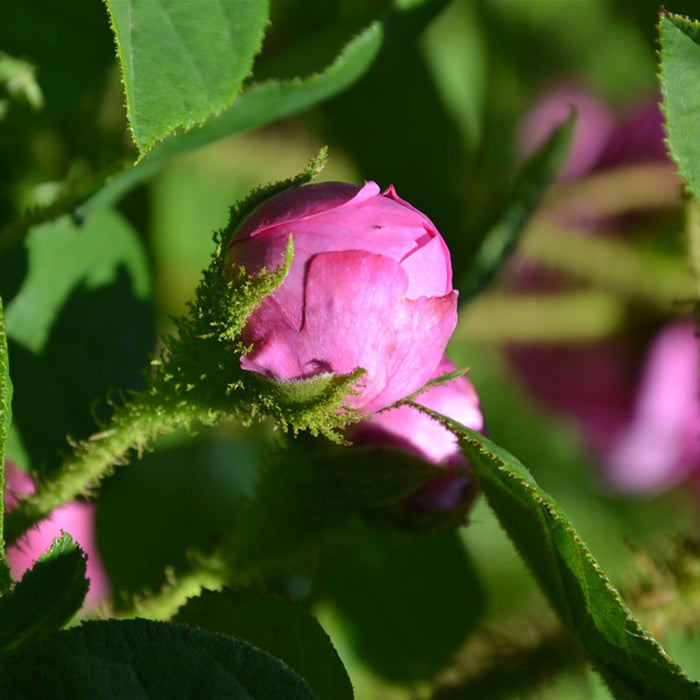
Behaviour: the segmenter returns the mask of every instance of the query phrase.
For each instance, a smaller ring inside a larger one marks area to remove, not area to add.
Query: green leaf
[[[459,286],[463,300],[474,296],[484,288],[506,261],[514,249],[530,216],[540,201],[546,189],[554,180],[568,153],[575,123],[575,114],[572,110],[570,115],[549,137],[545,142],[524,165],[518,176],[510,201],[505,207],[502,215],[493,227],[487,232],[463,281]]]
[[[661,52],[660,76],[663,99],[662,106],[666,121],[667,143],[672,157],[694,196],[700,199],[700,22],[662,11],[659,27]]]
[[[383,532],[362,529],[351,533],[345,545],[326,552],[316,591],[321,601],[330,605],[338,615],[356,654],[377,673],[393,681],[406,683],[432,677],[447,664],[477,622],[484,608],[484,593],[456,531],[444,532],[430,537],[401,539]]]
[[[170,0],[163,2],[148,0],[106,0],[116,40],[126,94],[127,112],[135,141],[143,155],[158,141],[180,127],[187,129],[228,107],[252,68],[253,60],[260,47],[268,16],[268,6],[266,0],[199,0],[195,3],[185,0]]]
[[[138,237],[126,220],[114,211],[103,211],[80,228],[67,216],[33,228],[26,240],[28,256],[28,272],[18,293],[7,306],[7,324],[9,337],[36,353],[40,353],[48,339],[53,322],[75,288],[82,283],[90,290],[110,284],[117,278],[119,266],[124,266],[130,274],[135,295],[142,300],[147,296],[150,284],[146,257]]]
[[[4,697],[50,697],[55,700],[146,700],[153,698],[219,700],[223,698],[235,700],[309,700],[314,697],[309,687],[280,661],[249,645],[219,635],[174,624],[136,620],[116,621],[84,622],[80,627],[57,633],[35,644],[0,658],[0,693]]]
[[[139,162],[117,174],[106,183],[104,187],[77,209],[78,218],[88,217],[117,200],[127,191],[150,176],[172,157],[230,135],[260,126],[305,110],[345,89],[359,78],[371,65],[380,49],[383,35],[381,25],[374,23],[347,44],[338,55],[334,62],[323,71],[309,76],[289,80],[254,83],[240,93],[235,102],[221,113],[209,119],[202,125],[185,132],[178,132],[159,143]]]
[[[120,470],[104,484],[97,505],[96,526],[100,552],[112,584],[117,605],[130,602],[133,595],[145,589],[158,590],[167,582],[167,570],[178,575],[189,570],[192,564],[186,553],[194,551],[208,555],[227,533],[246,525],[238,520],[243,501],[254,497],[261,446],[260,436],[253,430],[253,436],[244,435],[234,443],[211,435],[201,436],[182,444],[145,453],[135,469]]]
[[[63,533],[61,537],[55,539],[49,550],[42,555],[32,569],[28,570],[10,594],[0,598],[0,649],[7,650],[37,639],[62,627],[80,609],[88,589],[85,555],[69,534]]]
[[[6,446],[12,419],[12,397],[13,389],[9,372],[9,361],[5,317],[0,298],[0,592],[4,592],[9,589],[11,582],[10,572],[5,552],[4,529],[5,459]]]
[[[305,609],[278,596],[268,595],[249,590],[233,590],[227,589],[220,592],[204,591],[201,596],[190,600],[178,613],[174,621],[244,640],[280,659],[309,683],[319,700],[351,700],[353,696],[352,685],[343,665],[327,634],[318,623]]]
[[[529,472],[517,459],[482,435],[444,417],[431,413],[461,438],[464,453],[469,461],[490,504],[563,623],[578,640],[616,696],[620,698],[647,698],[675,700],[700,697],[700,687],[689,680],[655,640],[636,620],[554,499],[539,487]]]
[[[89,291],[83,285],[74,291],[53,326],[47,343],[41,355],[36,355],[18,343],[10,341],[10,355],[14,387],[13,418],[31,465],[48,475],[59,465],[69,446],[68,436],[74,439],[86,438],[105,422],[112,411],[109,392],[141,389],[145,383],[144,370],[152,356],[155,331],[150,304],[134,297],[129,279],[122,269],[118,269],[118,276],[113,284]]]
[[[8,330],[13,381],[16,389],[13,403],[14,423],[32,465],[50,470],[59,463],[59,453],[67,449],[66,436],[85,437],[95,431],[95,418],[104,419],[110,410],[104,399],[111,390],[139,389],[144,383],[143,368],[147,366],[153,349],[154,335],[152,312],[147,296],[150,284],[145,254],[136,233],[121,216],[111,211],[104,211],[79,228],[66,217],[33,229],[27,241],[28,271],[19,292],[8,306]]]

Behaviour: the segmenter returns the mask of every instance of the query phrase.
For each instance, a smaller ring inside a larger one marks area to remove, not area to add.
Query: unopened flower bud
[[[283,264],[290,236],[294,245],[294,258],[285,281],[250,315],[241,340],[253,348],[240,359],[242,368],[275,382],[286,383],[327,375],[346,375],[359,368],[366,370],[350,403],[363,412],[377,411],[416,391],[433,375],[456,324],[457,292],[452,289],[451,257],[443,239],[429,218],[398,197],[392,186],[382,193],[373,181],[361,187],[343,183],[329,182],[288,189],[264,203],[242,224],[229,246],[227,264],[241,266],[250,274],[273,270]]]

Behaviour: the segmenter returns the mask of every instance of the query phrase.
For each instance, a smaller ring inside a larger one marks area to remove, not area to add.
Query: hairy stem
[[[11,545],[30,528],[44,518],[54,509],[66,503],[79,495],[87,495],[90,489],[95,487],[101,478],[113,471],[114,467],[128,462],[130,451],[134,450],[138,453],[149,447],[157,436],[174,430],[183,425],[187,426],[198,420],[206,424],[212,424],[218,415],[206,407],[172,398],[167,394],[153,390],[136,395],[132,400],[116,410],[109,427],[76,444],[71,455],[66,458],[60,470],[47,479],[39,483],[36,492],[18,503],[6,519],[5,526],[6,542]]]
[[[155,594],[139,596],[134,598],[131,605],[122,608],[117,611],[116,617],[120,619],[126,619],[135,617],[166,621],[172,619],[180,608],[190,598],[195,597],[201,593],[203,589],[214,590],[220,590],[225,584],[227,580],[225,569],[201,563],[190,571],[178,576],[174,576]]]

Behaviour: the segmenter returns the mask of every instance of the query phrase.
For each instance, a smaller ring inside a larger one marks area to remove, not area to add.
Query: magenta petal
[[[242,334],[242,342],[246,345],[253,345],[253,350],[240,358],[242,369],[255,372],[269,378],[282,380],[304,378],[306,374],[295,351],[295,347],[289,341],[297,336],[299,332],[296,321],[289,319],[274,295],[267,298],[263,303],[251,316]]]
[[[310,218],[353,201],[363,191],[376,193],[380,189],[373,183],[367,183],[363,189],[351,184],[338,182],[305,185],[303,188],[293,187],[277,195],[260,206],[244,223],[236,235],[236,241],[259,235],[271,226],[279,226],[285,223]]]
[[[456,436],[430,416],[410,406],[404,405],[378,413],[350,428],[348,433],[351,440],[361,445],[392,446],[412,453],[432,463],[464,464]],[[483,419],[476,390],[465,375],[448,383],[432,387],[418,396],[416,402],[476,430],[483,429]],[[437,378],[455,369],[454,365],[444,358],[431,378]]]
[[[274,325],[271,333],[264,329],[264,337],[258,337],[254,351],[244,359],[246,368],[282,380],[296,379],[312,376],[321,372],[349,373],[360,367],[365,369],[362,395],[352,400],[355,407],[368,411],[378,410],[417,390],[429,379],[439,362],[456,323],[456,292],[437,298],[409,300],[404,297],[408,282],[406,272],[394,261],[384,256],[360,251],[318,254],[309,263],[305,287],[303,328],[298,333],[290,326]],[[252,337],[256,337],[255,326],[251,319]]]
[[[452,272],[447,248],[442,238],[436,235],[401,261],[402,268],[407,272],[409,280],[406,296],[411,299],[416,299],[422,296],[432,296],[446,294],[452,290]]]

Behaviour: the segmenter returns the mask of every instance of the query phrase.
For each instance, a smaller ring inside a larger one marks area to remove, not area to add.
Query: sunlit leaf
[[[441,416],[441,421],[461,437],[464,454],[469,461],[490,504],[563,623],[579,641],[616,696],[622,698],[653,698],[675,700],[700,697],[700,687],[688,679],[657,642],[636,620],[554,499],[539,487],[527,469],[513,456],[480,434]]]
[[[700,198],[700,22],[663,12],[659,25],[661,53],[660,77],[663,96],[662,106],[666,122],[667,142],[671,155],[694,195]]]
[[[107,0],[121,64],[126,96],[127,111],[135,141],[142,153],[147,151],[158,141],[179,127],[189,128],[228,106],[251,70],[253,59],[260,47],[268,13],[267,2],[262,0],[170,0],[163,2],[148,0]]]
[[[3,527],[4,522],[5,458],[6,449],[12,417],[12,385],[9,372],[9,361],[7,344],[6,325],[4,311],[0,299],[0,591],[4,592],[8,589],[11,581],[9,568],[5,554]]]

